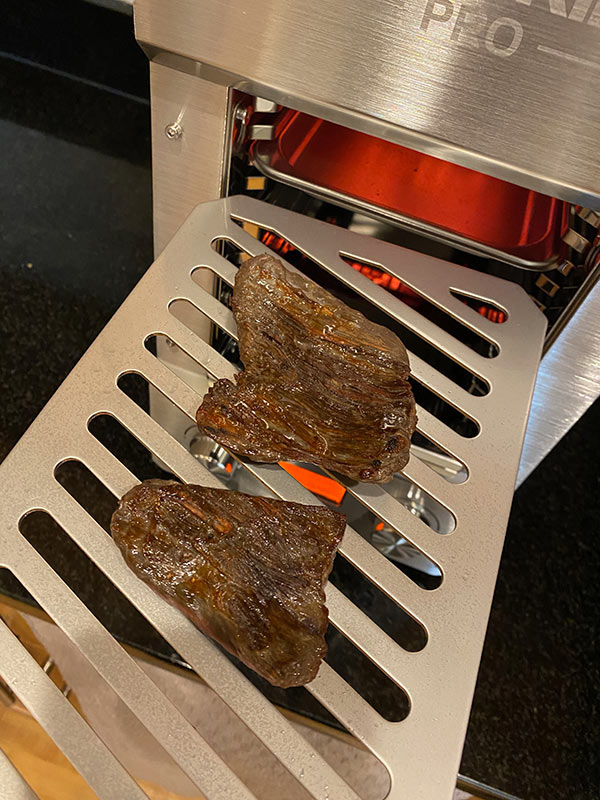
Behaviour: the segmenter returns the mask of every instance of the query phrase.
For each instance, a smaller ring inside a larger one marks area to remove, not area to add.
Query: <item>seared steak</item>
[[[162,596],[181,610],[203,631],[274,685],[285,687],[303,685],[314,678],[327,649],[324,637],[329,623],[324,590],[345,526],[345,517],[326,508],[245,495],[237,492],[151,479],[133,488],[122,498],[112,518],[111,533],[131,569]]]
[[[369,320],[302,275],[285,268],[281,262],[265,254],[245,261],[236,275],[232,306],[238,329],[240,355],[245,368],[234,381],[219,379],[205,396],[196,416],[200,430],[235,452],[261,462],[291,460],[308,462],[359,480],[378,483],[387,482],[406,465],[416,421],[415,403],[409,382],[409,361],[403,344],[393,332]]]

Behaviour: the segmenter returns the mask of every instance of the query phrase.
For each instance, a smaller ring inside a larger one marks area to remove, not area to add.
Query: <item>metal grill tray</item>
[[[449,536],[432,531],[380,486],[346,483],[353,496],[439,566],[444,580],[436,591],[423,591],[354,530],[347,528],[340,553],[425,628],[429,639],[422,652],[406,652],[331,583],[326,590],[332,624],[409,695],[411,712],[403,722],[387,722],[325,662],[308,689],[353,734],[384,763],[391,775],[391,798],[450,798],[455,784],[545,327],[543,316],[518,286],[243,197],[233,197],[197,207],[0,467],[3,500],[0,512],[0,564],[10,570],[208,798],[250,798],[250,792],[19,532],[19,521],[32,510],[45,509],[315,799],[346,800],[357,797],[345,782],[216,647],[185,618],[133,575],[104,531],[54,478],[55,468],[70,458],[81,461],[119,498],[137,479],[89,433],[88,422],[102,412],[113,416],[182,480],[214,487],[222,484],[116,386],[120,376],[133,371],[142,375],[193,420],[200,398],[143,346],[150,335],[164,334],[215,377],[233,376],[235,368],[173,316],[168,307],[175,299],[187,299],[233,337],[236,330],[232,313],[192,279],[192,271],[205,265],[231,285],[236,270],[211,244],[224,237],[252,255],[270,251],[237,224],[247,222],[277,233],[372,303],[490,384],[486,397],[473,396],[413,354],[411,360],[414,377],[480,425],[476,438],[463,438],[425,410],[419,409],[419,427],[428,437],[467,466],[468,480],[452,485],[413,456],[403,474],[453,513],[457,525]],[[100,797],[122,800],[146,795],[5,627],[0,622],[0,673]],[[498,345],[496,358],[482,357],[347,265],[340,254],[383,267],[468,328]],[[316,498],[277,465],[243,464],[278,497],[315,504]],[[450,294],[450,289],[501,306],[509,316],[503,325],[494,324]],[[9,782],[20,782],[16,772],[5,769]]]

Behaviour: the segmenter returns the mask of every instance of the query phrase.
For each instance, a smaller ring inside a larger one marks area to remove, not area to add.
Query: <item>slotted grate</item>
[[[88,423],[99,414],[112,415],[183,481],[221,487],[217,479],[116,386],[120,375],[139,373],[192,419],[201,398],[143,346],[152,335],[164,334],[215,377],[232,377],[236,368],[173,316],[168,307],[176,299],[187,299],[225,331],[236,336],[232,312],[192,280],[194,269],[206,266],[231,285],[236,268],[214,250],[213,242],[225,238],[252,255],[269,250],[239,225],[254,224],[282,236],[321,267],[488,384],[486,396],[472,395],[420,358],[410,356],[415,378],[479,425],[475,438],[464,438],[426,410],[419,408],[419,427],[426,436],[466,465],[469,479],[459,484],[450,483],[413,456],[403,474],[451,512],[457,522],[452,534],[440,535],[412,514],[381,486],[345,483],[354,497],[439,566],[444,580],[434,592],[421,589],[354,530],[347,528],[341,548],[342,555],[425,628],[429,640],[421,652],[406,652],[331,583],[326,590],[332,624],[407,693],[412,707],[403,722],[387,722],[325,662],[308,688],[334,716],[387,766],[392,778],[391,798],[451,798],[455,783],[545,327],[544,318],[520,287],[241,196],[198,206],[0,467],[3,500],[0,512],[0,565],[7,566],[207,797],[233,799],[253,796],[19,532],[19,521],[32,510],[46,510],[175,649],[315,798],[348,800],[357,796],[334,770],[207,638],[131,573],[105,532],[54,478],[55,468],[68,459],[80,460],[119,498],[137,479],[89,432]],[[145,796],[125,770],[37,667],[6,628],[0,625],[0,673],[102,799]],[[483,357],[350,267],[344,258],[376,265],[402,280],[439,309],[498,347],[496,358]],[[315,503],[315,497],[276,465],[243,465],[281,499]],[[496,305],[509,315],[505,324],[493,324],[457,298],[461,293]]]

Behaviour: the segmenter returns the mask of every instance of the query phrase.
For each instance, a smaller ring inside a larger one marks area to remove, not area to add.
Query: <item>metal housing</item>
[[[135,0],[135,34],[152,59],[215,82],[234,87],[295,108],[583,206],[600,207],[600,162],[597,156],[600,106],[594,87],[600,72],[600,3],[596,0],[480,0],[475,4],[445,0],[333,0],[325,4],[311,0],[293,3],[259,0],[251,4],[234,0]]]

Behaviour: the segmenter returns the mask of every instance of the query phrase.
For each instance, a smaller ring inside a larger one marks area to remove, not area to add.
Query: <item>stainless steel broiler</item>
[[[131,575],[101,528],[55,480],[55,471],[66,459],[80,460],[118,497],[136,481],[124,465],[89,433],[90,422],[101,413],[117,418],[172,474],[191,482],[219,485],[232,474],[285,499],[314,502],[316,497],[279,467],[242,463],[221,449],[215,454],[194,432],[194,412],[210,379],[235,375],[235,324],[227,302],[239,259],[271,248],[399,330],[410,351],[419,411],[419,432],[408,467],[391,488],[344,483],[348,499],[379,523],[373,536],[350,523],[341,548],[341,555],[421,627],[426,645],[409,653],[332,583],[326,592],[333,625],[409,698],[408,716],[400,722],[387,721],[327,663],[308,689],[390,772],[392,798],[447,799],[454,789],[515,480],[523,480],[598,395],[598,362],[600,161],[597,157],[600,105],[593,87],[600,68],[600,0],[460,3],[426,0],[305,3],[198,0],[135,0],[135,34],[150,58],[156,262],[3,464],[0,557],[208,798],[251,797],[250,792],[143,674],[19,533],[21,518],[33,509],[46,510],[269,749],[312,798],[347,800],[357,795],[212,644]],[[0,672],[101,797],[138,797],[139,790],[98,738],[80,721],[6,629],[0,627]],[[150,416],[122,391],[122,377],[133,372],[144,377],[153,393]],[[399,569],[385,556],[418,559],[417,569],[439,576],[434,592]],[[12,785],[21,786],[18,774],[5,770]]]
[[[515,263],[515,255],[496,253],[494,273],[524,284],[551,321],[542,358],[519,473],[521,483],[599,394],[596,316],[599,309],[597,234],[600,223],[600,160],[598,156],[600,104],[593,88],[600,72],[600,0],[510,0],[499,4],[420,0],[314,3],[185,1],[136,0],[135,17],[136,36],[150,58],[153,145],[155,246],[158,255],[196,203],[228,194],[231,177],[233,134],[248,121],[247,138],[258,141],[274,137],[275,110],[284,107],[459,165],[570,204],[568,223],[559,229],[566,246],[549,258],[520,259],[523,269],[498,269],[497,265]],[[453,171],[435,186],[436,198],[453,197],[455,205],[463,202]],[[471,213],[485,219],[498,185],[491,184]],[[256,147],[253,161],[262,172],[269,168],[269,151]],[[364,213],[364,200],[338,194],[338,200]],[[412,220],[412,229],[427,232],[427,221]],[[379,208],[379,219],[390,219],[390,209]],[[305,181],[307,191],[328,189]],[[530,195],[522,215],[533,213]]]

